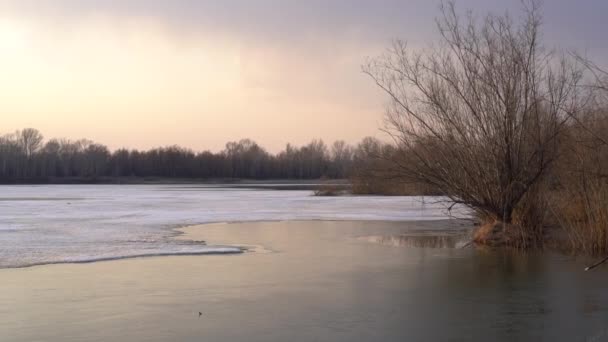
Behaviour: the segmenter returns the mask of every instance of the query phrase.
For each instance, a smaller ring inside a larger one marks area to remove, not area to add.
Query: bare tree
[[[348,175],[348,171],[351,169],[351,165],[353,156],[353,151],[352,147],[342,140],[337,140],[339,141],[335,141],[331,147],[331,160],[332,166],[330,171],[330,175],[334,177],[338,177]]]
[[[42,145],[43,137],[41,133],[37,130],[32,128],[26,128],[21,131],[16,133],[19,139],[19,143],[25,154],[29,158],[37,151],[39,150]]]
[[[592,76],[593,83],[589,86],[594,90],[595,90],[603,96],[603,100],[608,101],[608,72],[597,64],[588,58],[575,52],[573,56],[585,66]]]
[[[371,60],[363,69],[391,99],[386,116],[386,129],[395,140],[399,148],[407,153],[407,158],[395,158],[396,167],[402,175],[434,187],[449,197],[452,202],[467,205],[485,218],[511,223],[521,202],[536,184],[542,181],[558,156],[559,138],[571,117],[577,115],[580,91],[578,86],[583,70],[567,55],[545,51],[540,40],[541,15],[538,1],[524,2],[523,19],[517,23],[508,15],[488,15],[480,22],[471,14],[459,15],[452,1],[441,5],[441,16],[436,20],[441,40],[427,50],[418,51],[409,49],[406,43],[398,41],[381,57]]]

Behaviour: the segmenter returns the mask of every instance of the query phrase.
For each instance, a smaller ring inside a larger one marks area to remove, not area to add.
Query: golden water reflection
[[[362,241],[396,247],[436,248],[459,248],[465,246],[470,240],[470,235],[464,232],[460,234],[441,235],[419,234],[407,234],[383,236],[378,235],[359,237],[358,239]]]

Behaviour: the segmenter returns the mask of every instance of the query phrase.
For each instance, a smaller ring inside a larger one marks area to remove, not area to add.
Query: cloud
[[[360,0],[336,0],[332,1],[310,0],[306,1],[286,0],[231,0],[219,1],[175,0],[9,0],[0,4],[0,11],[14,15],[52,21],[59,26],[68,23],[81,23],[93,17],[102,17],[126,20],[130,20],[134,18],[156,20],[178,33],[204,32],[208,34],[233,34],[245,39],[277,40],[285,42],[305,40],[313,36],[339,37],[344,36],[359,36],[366,39],[391,39],[399,32],[422,32],[438,5],[422,0],[407,1],[391,0],[366,1]]]
[[[374,135],[381,122],[383,96],[359,70],[367,56],[379,54],[393,38],[404,38],[414,46],[424,45],[436,38],[434,22],[439,2],[424,0],[225,0],[5,0],[0,2],[0,88],[1,92],[0,112],[16,114],[2,121],[12,129],[32,126],[45,129],[46,135],[87,136],[115,147],[125,146],[144,147],[175,143],[198,148],[220,148],[226,140],[249,136],[275,150],[288,141],[301,144],[314,137],[354,141],[365,135]],[[545,1],[545,36],[551,44],[592,50],[591,55],[608,56],[604,33],[608,28],[604,18],[608,5],[605,0],[586,0],[575,3],[568,0]],[[470,8],[479,13],[489,11],[518,13],[520,0],[458,0],[457,5],[462,10]],[[131,133],[134,125],[143,131],[138,136]]]
[[[93,17],[104,17],[119,20],[147,19],[158,21],[176,33],[185,35],[197,32],[220,35],[235,35],[244,40],[252,39],[265,41],[298,42],[312,37],[347,38],[353,39],[386,41],[398,37],[422,41],[430,38],[434,29],[433,19],[437,16],[440,1],[416,0],[233,0],[214,1],[206,0],[5,0],[0,5],[0,12],[43,20],[51,20],[57,25],[85,22]],[[572,43],[579,39],[579,45],[603,44],[603,34],[608,27],[604,17],[608,9],[608,2],[604,0],[584,0],[575,2],[570,0],[553,0],[544,2],[545,21],[547,36],[550,40],[565,39]],[[520,0],[457,0],[457,6],[461,9],[471,9],[478,13],[489,12],[502,13],[507,10],[516,16],[521,6]]]

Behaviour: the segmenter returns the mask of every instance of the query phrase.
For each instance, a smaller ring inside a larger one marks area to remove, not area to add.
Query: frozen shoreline
[[[175,234],[174,228],[216,222],[246,222],[296,220],[420,221],[425,220],[440,220],[448,218],[441,204],[430,203],[417,197],[353,197],[325,198],[311,196],[311,191],[291,191],[259,190],[212,187],[183,187],[172,185],[109,185],[99,186],[81,185],[53,186],[38,185],[34,186],[2,186],[0,200],[0,268],[19,267],[67,262],[87,262],[153,255],[225,253],[224,246],[205,245],[172,239]]]

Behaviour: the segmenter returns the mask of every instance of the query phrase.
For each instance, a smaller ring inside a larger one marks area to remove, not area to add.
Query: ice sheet
[[[434,220],[447,218],[448,214],[440,198],[360,196],[330,197],[314,197],[310,191],[286,191],[254,189],[233,189],[211,186],[139,185],[42,185],[38,186],[0,186],[0,268],[19,267],[51,263],[74,262],[88,262],[138,256],[183,254],[230,253],[241,252],[237,247],[207,245],[171,239],[175,232],[170,228],[212,222],[284,220]]]

